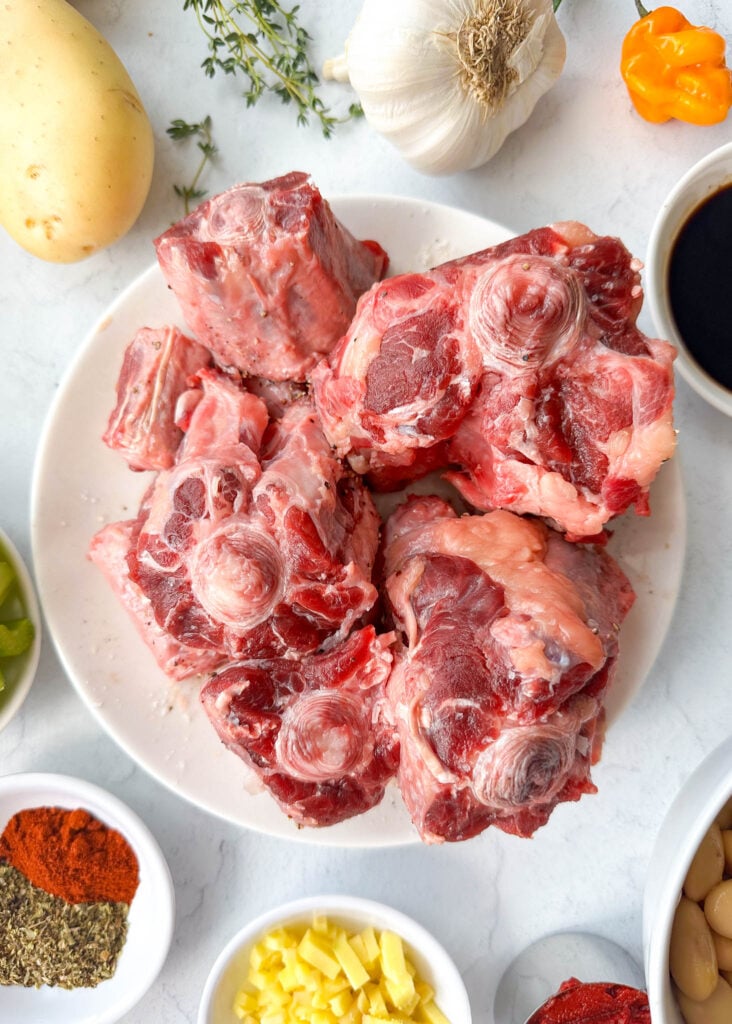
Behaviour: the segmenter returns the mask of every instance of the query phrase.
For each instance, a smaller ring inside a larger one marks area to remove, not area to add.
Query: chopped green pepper
[[[23,618],[0,623],[0,658],[17,656],[23,653],[30,647],[35,633],[33,624],[29,618]]]
[[[14,571],[8,562],[0,560],[0,605],[3,603],[8,594],[11,585],[14,581],[15,577]]]

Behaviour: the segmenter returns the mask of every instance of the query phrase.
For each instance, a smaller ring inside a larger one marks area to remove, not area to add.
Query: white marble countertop
[[[360,850],[288,843],[227,823],[193,806],[154,780],[105,734],[69,682],[46,635],[39,673],[22,711],[0,736],[0,771],[59,771],[95,781],[127,802],[153,830],[168,860],[176,887],[177,919],[171,953],[158,980],[139,1005],[124,1017],[125,1024],[194,1022],[205,975],[222,945],[247,919],[286,899],[325,891],[348,892],[392,903],[434,931],[457,961],[467,984],[476,1024],[490,1024],[495,987],[508,961],[530,942],[556,929],[586,929],[615,940],[640,960],[642,895],[649,853],[664,813],[686,775],[731,731],[732,599],[732,472],[732,424],[679,381],[676,415],[688,513],[687,562],[674,619],[659,658],[637,695],[607,736],[602,759],[592,774],[600,792],[576,804],[562,805],[530,842],[492,830],[463,845]],[[85,333],[118,293],[154,260],[151,239],[181,214],[171,185],[189,176],[195,155],[164,134],[172,117],[196,120],[211,113],[221,156],[204,181],[211,193],[240,180],[261,180],[295,168],[310,171],[323,193],[393,193],[453,204],[502,222],[519,232],[556,220],[579,219],[599,233],[617,234],[642,258],[656,211],[673,184],[695,161],[730,138],[732,120],[712,128],[644,122],[633,112],[617,68],[622,36],[636,16],[634,4],[566,0],[558,15],[569,46],[563,78],[488,165],[470,173],[435,179],[415,173],[363,121],[341,127],[329,142],[313,127],[296,127],[293,111],[268,98],[246,110],[236,79],[207,79],[199,68],[206,47],[193,15],[176,2],[152,4],[138,0],[78,0],[76,6],[105,34],[127,65],[149,111],[156,135],[157,159],[152,191],[139,222],[125,239],[83,263],[65,266],[42,263],[22,251],[4,233],[0,239],[1,424],[2,478],[0,520],[26,558],[30,558],[30,484],[46,410]],[[315,63],[337,51],[360,6],[358,0],[301,0],[301,18],[312,34]],[[732,41],[732,10],[726,0],[688,0],[683,7],[690,20],[715,27]],[[338,86],[329,86],[325,99],[343,103]],[[640,325],[653,331],[645,310]]]

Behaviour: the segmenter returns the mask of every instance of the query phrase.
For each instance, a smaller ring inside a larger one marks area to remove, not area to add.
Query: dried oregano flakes
[[[128,904],[105,902],[71,904],[32,885],[25,876],[7,863],[0,863],[0,985],[16,985],[28,987],[53,986],[69,989],[96,986],[113,975],[127,935]]]

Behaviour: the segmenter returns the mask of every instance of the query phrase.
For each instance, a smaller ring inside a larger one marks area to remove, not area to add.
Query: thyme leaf
[[[317,93],[318,77],[308,57],[308,47],[311,37],[298,21],[299,5],[287,10],[276,0],[184,0],[183,10],[192,10],[207,41],[209,54],[201,65],[206,75],[211,78],[219,71],[227,74],[244,76],[247,85],[243,94],[247,107],[253,106],[265,92],[273,93],[284,103],[295,107],[297,124],[308,124],[313,117],[319,123],[324,136],[329,139],[337,123],[350,119],[334,117]],[[357,104],[349,110],[349,117],[358,116]]]
[[[198,187],[202,173],[208,162],[214,159],[218,151],[212,140],[212,122],[211,117],[207,115],[201,122],[189,123],[181,119],[174,119],[165,132],[175,141],[179,141],[194,137],[199,137],[196,145],[202,155],[190,185],[182,185],[174,184],[173,188],[177,196],[182,199],[186,216],[190,213],[190,205],[206,196],[206,191]]]

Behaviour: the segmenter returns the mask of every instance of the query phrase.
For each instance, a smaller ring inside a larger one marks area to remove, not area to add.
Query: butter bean
[[[698,1001],[691,999],[681,991],[677,991],[677,999],[686,1024],[729,1024],[732,1020],[732,986],[721,976],[713,992],[706,1000]]]
[[[732,829],[732,797],[730,797],[718,814],[716,820],[722,830]]]
[[[732,875],[732,829],[726,829],[721,832],[725,861],[725,873]]]
[[[732,938],[732,878],[719,883],[708,893],[704,901],[704,914],[712,930],[725,937]]]
[[[710,890],[722,880],[724,871],[725,855],[722,837],[722,832],[718,824],[714,822],[703,838],[689,867],[683,886],[684,894],[690,899],[696,902],[702,901]]]
[[[690,999],[699,1002],[706,1000],[712,995],[719,980],[717,960],[711,929],[700,906],[683,895],[676,910],[670,938],[669,965],[671,974],[681,992]]]
[[[728,971],[732,972],[732,939],[721,935],[713,931],[712,935],[717,957],[718,966],[721,972]]]

